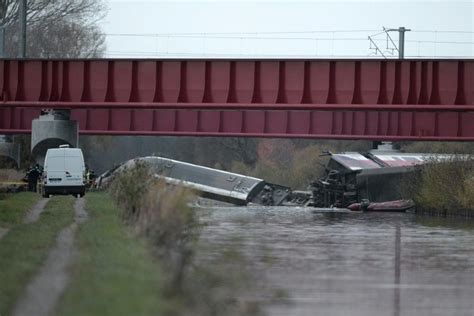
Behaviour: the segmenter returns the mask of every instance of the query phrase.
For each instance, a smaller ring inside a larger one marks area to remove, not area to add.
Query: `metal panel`
[[[243,114],[243,124],[242,122],[243,129],[243,133],[250,133],[265,134],[266,122],[265,112],[263,111],[244,111]]]
[[[177,61],[162,61],[161,66],[160,87],[161,97],[156,101],[163,102],[177,102],[180,93],[181,81],[181,67],[182,63]]]
[[[95,102],[102,102],[106,101],[107,93],[109,78],[109,62],[105,61],[92,61],[87,65],[88,79],[86,85],[88,92],[88,100]]]
[[[334,94],[328,103],[348,104],[352,104],[354,97],[355,89],[356,67],[355,62],[351,61],[342,61],[333,64],[335,69],[334,72],[334,79],[332,83],[334,87],[333,92]]]
[[[5,97],[4,93],[6,90],[5,86],[4,85],[6,82],[6,73],[8,65],[7,66],[7,61],[3,60],[0,60],[0,90],[1,88],[0,95],[0,96],[3,101]]]
[[[63,91],[61,100],[66,101],[82,101],[82,97],[84,89],[85,81],[84,74],[85,62],[79,61],[63,61]],[[91,83],[94,84],[93,80]]]
[[[464,94],[461,100],[460,100],[462,105],[463,104],[474,105],[474,61],[465,61],[467,62],[462,62],[463,72],[463,84],[462,88]]]
[[[258,65],[256,79],[256,93],[258,102],[263,103],[277,103],[279,93],[280,79],[280,63],[277,61],[261,61]]]
[[[287,132],[288,120],[288,112],[284,111],[268,111],[266,112],[265,121],[265,131],[266,133],[277,134],[286,134]]]
[[[381,81],[381,63],[360,63],[360,95],[359,99],[360,103],[365,104],[376,104],[379,98]]]
[[[458,62],[448,62],[438,63],[438,72],[437,76],[438,80],[438,86],[439,104],[454,104],[456,99],[458,87]]]
[[[311,61],[309,64],[309,74],[307,79],[307,83],[305,87],[306,91],[306,95],[308,98],[307,103],[327,103],[329,95],[330,75],[330,62],[322,62]]]
[[[241,133],[242,131],[244,112],[242,111],[222,111],[222,113],[221,118],[222,122],[220,130],[223,133]]]
[[[287,132],[290,134],[309,134],[309,133],[311,126],[311,113],[309,112],[295,111],[290,111],[292,112],[288,112],[288,125]]]
[[[152,131],[153,129],[154,110],[146,109],[139,111],[134,110],[133,112],[132,123],[131,129],[134,131]]]
[[[418,62],[421,64],[419,69],[420,71],[420,94],[418,99],[418,103],[421,104],[428,104],[431,96],[433,83],[432,82],[433,78],[432,73],[433,68],[433,64],[432,62],[428,62],[424,61],[426,62]]]
[[[118,131],[123,130],[131,130],[131,128],[132,110],[117,109],[110,112],[110,117],[109,115],[110,120],[109,127],[112,130]]]
[[[154,114],[154,122],[153,127],[154,127],[153,131],[172,132],[179,130],[176,125],[177,116],[176,112],[178,111],[174,110],[164,110],[160,111],[155,109]]]
[[[221,111],[203,111],[199,113],[199,124],[198,131],[201,132],[219,132],[220,130]]]
[[[76,120],[78,122],[78,126],[81,126],[85,128],[89,127],[88,122],[88,114],[89,110],[85,109],[77,109],[71,111],[71,118],[72,120]]]
[[[230,102],[239,103],[251,103],[253,99],[254,95],[255,79],[255,62],[241,61],[232,62],[233,73],[233,77],[231,83],[231,95]]]
[[[152,61],[144,61],[142,62],[135,62],[135,68],[134,70],[136,75],[135,80],[132,84],[134,84],[135,91],[135,95],[133,97],[134,101],[143,102],[154,102],[155,98],[157,83],[157,79],[158,75],[157,70],[157,63]]]
[[[410,91],[411,81],[410,74],[411,66],[409,61],[405,61],[401,62],[396,62],[395,81],[395,98],[393,102],[394,103],[407,104]]]
[[[312,120],[312,124],[311,128],[310,133],[316,135],[331,134],[332,130],[332,112],[326,111],[313,111],[311,114]]]
[[[301,61],[293,62],[288,61],[283,63],[282,62],[283,67],[281,72],[282,76],[282,84],[280,94],[281,99],[279,100],[283,103],[296,104],[302,103],[304,90],[305,80],[305,63]]]
[[[116,61],[109,66],[113,66],[109,71],[109,81],[112,82],[112,86],[109,91],[109,99],[120,102],[126,102],[130,101],[133,83],[132,82],[132,69],[133,65],[132,61]]]
[[[19,82],[19,61],[15,60],[11,60],[13,61],[8,61],[6,69],[5,77],[6,79],[5,90],[7,91],[6,96],[3,100],[17,100],[17,94]]]
[[[22,79],[21,82],[21,89],[22,93],[21,98],[26,101],[39,101],[41,94],[41,90],[43,86],[43,62],[39,61],[27,61],[22,63],[23,73],[20,75]]]
[[[206,81],[206,84],[209,94],[205,100],[209,102],[226,103],[228,99],[229,95],[230,87],[230,69],[231,69],[229,61],[223,61],[221,62],[218,61],[214,62],[208,62],[206,66],[209,70],[207,72],[209,77]]]
[[[192,102],[198,103],[203,102],[204,96],[205,87],[206,79],[205,81],[206,67],[204,61],[187,61],[182,63],[182,67],[181,89],[180,102]]]

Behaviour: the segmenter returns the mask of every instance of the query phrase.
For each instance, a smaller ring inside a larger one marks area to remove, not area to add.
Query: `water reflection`
[[[474,310],[472,299],[474,294],[474,225],[465,221],[456,223],[417,217],[413,214],[351,213],[342,212],[338,213],[318,212],[303,208],[264,207],[246,208],[223,207],[213,209],[201,210],[203,221],[207,224],[203,231],[201,242],[208,249],[217,248],[222,250],[238,248],[244,253],[255,274],[259,276],[255,292],[251,294],[263,303],[267,315],[472,315]],[[213,260],[214,252],[205,250],[200,253],[200,260]]]

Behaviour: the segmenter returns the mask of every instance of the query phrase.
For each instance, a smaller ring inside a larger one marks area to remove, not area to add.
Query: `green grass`
[[[0,315],[8,315],[13,307],[17,299],[31,278],[39,269],[46,258],[49,250],[53,246],[59,231],[73,221],[73,208],[74,198],[70,197],[54,197],[48,203],[40,218],[37,222],[28,224],[20,224],[12,227],[10,231],[0,242]],[[32,195],[21,195],[27,199],[32,199]],[[17,208],[17,212],[20,212],[21,208]],[[22,206],[27,207],[25,202]]]
[[[33,207],[40,198],[40,196],[38,193],[28,192],[21,192],[21,193],[10,195],[5,199],[0,201],[0,226],[5,227],[9,227],[21,223],[24,217],[26,212]]]
[[[103,193],[88,193],[86,197],[86,208],[89,214],[89,220],[80,226],[76,236],[76,246],[80,252],[73,269],[72,279],[58,307],[58,315],[102,315],[159,315],[162,308],[160,281],[160,270],[145,242],[132,236],[119,218],[119,212],[109,196]]]

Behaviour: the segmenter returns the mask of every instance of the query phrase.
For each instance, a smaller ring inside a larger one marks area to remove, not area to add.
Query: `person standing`
[[[31,167],[27,173],[28,183],[28,191],[32,192],[36,192],[37,190],[37,181],[41,174],[40,166],[37,164],[33,167]]]

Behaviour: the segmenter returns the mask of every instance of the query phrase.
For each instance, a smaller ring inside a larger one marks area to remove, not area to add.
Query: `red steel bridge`
[[[31,120],[38,117],[41,109],[71,109],[72,118],[78,120],[81,134],[229,136],[318,138],[339,139],[399,140],[474,140],[474,60],[200,60],[148,60],[101,59],[97,60],[0,60],[0,134],[31,133]]]

